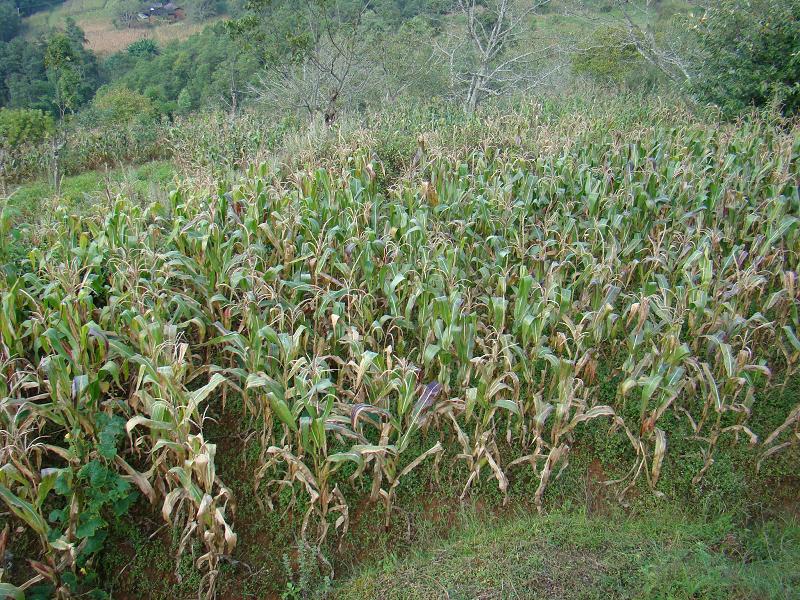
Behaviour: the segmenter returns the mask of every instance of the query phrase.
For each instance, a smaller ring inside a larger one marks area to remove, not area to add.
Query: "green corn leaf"
[[[500,399],[495,402],[495,407],[504,409],[509,411],[518,416],[522,416],[518,405],[514,402],[510,400],[506,399]]]
[[[19,588],[13,585],[8,583],[4,583],[0,582],[0,599],[5,598],[13,600],[25,600],[25,595],[23,591]]]
[[[190,405],[189,403],[190,412],[192,412],[222,383],[226,381],[225,377],[218,373],[214,373],[207,384],[195,391],[191,392],[190,397]]]
[[[293,415],[286,401],[282,398],[278,398],[275,393],[269,392],[267,396],[269,400],[270,406],[275,414],[281,422],[288,426],[292,431],[297,431],[297,424]]]
[[[782,328],[787,338],[796,351],[800,352],[800,340],[797,336],[793,330],[789,325],[782,326]]]
[[[342,452],[331,455],[327,458],[328,462],[335,464],[346,462],[354,462],[360,469],[364,464],[362,453],[350,451],[351,452]]]
[[[441,349],[439,345],[433,344],[429,344],[425,349],[423,357],[424,364],[427,366],[430,365]]]
[[[41,536],[46,536],[49,531],[49,527],[44,519],[30,503],[18,497],[8,488],[4,484],[0,483],[0,496],[5,502],[13,513],[27,524],[35,532]]]

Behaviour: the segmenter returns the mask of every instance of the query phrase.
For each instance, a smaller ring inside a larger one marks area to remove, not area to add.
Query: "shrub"
[[[135,42],[134,42],[127,47],[127,53],[132,56],[139,57],[149,57],[159,55],[159,50],[158,45],[151,39],[141,39]]]
[[[151,100],[140,93],[124,87],[114,87],[100,90],[94,100],[94,107],[99,114],[101,121],[123,123],[128,123],[137,118],[146,118],[154,116],[156,112],[155,108]]]
[[[40,110],[32,109],[13,109],[1,108],[0,113],[0,145],[14,148],[27,143],[37,143],[46,138],[54,129],[53,117]]]
[[[761,107],[777,99],[786,114],[796,113],[800,106],[800,0],[724,0],[706,13],[695,28],[700,49],[696,67],[698,73],[693,88],[701,99],[717,104],[729,113],[739,112],[752,106]]]
[[[598,28],[589,39],[581,45],[573,60],[573,69],[577,74],[584,75],[603,83],[626,83],[633,87],[640,85],[644,81],[652,81],[647,73],[648,67],[631,40],[627,31],[620,27],[610,26]]]

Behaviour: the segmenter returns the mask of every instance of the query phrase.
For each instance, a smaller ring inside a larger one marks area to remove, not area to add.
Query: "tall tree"
[[[47,75],[55,92],[53,102],[57,109],[60,119],[63,120],[67,112],[72,112],[80,105],[80,97],[81,77],[78,59],[69,37],[65,34],[60,33],[53,36],[48,42],[44,58]]]
[[[0,43],[0,104],[14,108],[32,108],[41,109],[49,112],[53,111],[52,101],[52,88],[46,76],[44,65],[44,52],[46,45],[42,40],[31,41],[18,37],[7,43]]]
[[[249,15],[231,26],[235,33],[247,37],[254,43],[260,45],[265,69],[255,93],[262,102],[282,107],[290,107],[303,110],[313,117],[320,116],[328,123],[332,123],[337,117],[342,106],[348,103],[370,84],[369,72],[374,63],[374,50],[365,27],[365,19],[371,8],[370,0],[307,0],[299,6],[292,4],[292,10],[287,14],[282,6],[274,6],[267,0],[251,0],[248,5]]]
[[[523,42],[535,12],[547,4],[550,0],[457,0],[457,8],[464,22],[462,34],[447,36],[437,44],[438,49],[445,55],[450,66],[451,83],[460,96],[466,112],[472,113],[484,98],[529,90],[542,81],[552,71],[542,71],[540,60],[557,49],[557,45],[538,40],[534,43],[529,39]],[[561,69],[562,64],[556,64],[551,70]]]
[[[0,3],[0,42],[8,42],[18,34],[20,26],[20,18],[17,9],[10,0],[2,0]]]
[[[539,40],[535,43],[522,43],[524,35],[529,28],[532,16],[550,0],[457,0],[457,8],[463,19],[463,30],[459,34],[446,36],[436,46],[445,55],[450,66],[452,85],[460,95],[466,112],[472,113],[483,99],[490,96],[497,96],[514,91],[526,91],[542,81],[549,71],[542,72],[537,63],[543,57],[557,49],[557,45]],[[562,65],[557,63],[550,68],[557,69]]]

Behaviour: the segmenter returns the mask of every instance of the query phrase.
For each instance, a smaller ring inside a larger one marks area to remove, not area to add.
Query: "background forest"
[[[343,111],[367,116],[388,102],[446,100],[472,111],[481,103],[533,93],[574,89],[588,82],[610,89],[686,98],[692,102],[713,104],[727,116],[771,106],[790,115],[799,106],[798,3],[794,0],[721,1],[706,6],[675,0],[654,0],[640,4],[610,0],[551,0],[523,3],[510,0],[416,1],[360,0],[216,2],[193,0],[180,10],[178,24],[168,14],[140,19],[153,8],[127,0],[86,9],[72,0],[63,5],[29,4],[3,0],[0,4],[0,140],[5,156],[23,144],[40,141],[57,129],[78,130],[129,125],[145,135],[158,123],[201,110],[221,110],[233,115],[244,107],[261,107],[280,115],[333,121]],[[113,29],[96,34],[113,39],[116,33],[136,32],[142,38],[113,50],[94,40],[103,51],[92,51],[81,22],[95,33],[98,18]],[[182,27],[170,33],[194,31],[197,24],[209,23],[185,40],[160,42],[157,32],[165,27]],[[15,178],[15,168],[3,160],[3,178]]]

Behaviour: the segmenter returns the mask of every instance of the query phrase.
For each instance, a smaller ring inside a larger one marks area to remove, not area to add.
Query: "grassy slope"
[[[7,211],[13,224],[12,239],[14,246],[12,253],[22,257],[29,247],[37,245],[37,229],[59,218],[59,208],[67,213],[82,214],[89,212],[118,195],[144,200],[163,196],[175,174],[175,167],[167,161],[157,161],[138,166],[128,166],[106,171],[88,171],[78,175],[65,177],[62,181],[60,194],[56,195],[52,184],[43,179],[23,184],[12,190],[7,199],[0,198],[0,210]]]
[[[331,596],[342,599],[513,598],[782,598],[797,597],[800,580],[800,523],[795,520],[775,522],[751,530],[738,527],[723,516],[706,522],[666,508],[636,517],[589,517],[583,512],[556,512],[542,517],[525,512],[497,522],[473,520],[447,540],[401,561],[393,556],[339,586]]]
[[[112,22],[113,16],[111,9],[114,4],[108,0],[68,0],[62,4],[45,11],[36,13],[25,20],[31,31],[62,25],[65,18],[72,17],[85,32],[88,47],[100,55],[110,54],[121,50],[139,39],[150,38],[162,45],[172,41],[182,40],[200,31],[216,19],[200,23],[192,23],[185,20],[175,23],[165,23],[152,27],[116,28]]]
[[[52,185],[46,181],[40,180],[20,185],[9,194],[9,206],[12,212],[16,213],[20,221],[33,224],[51,208],[50,204],[60,206],[73,213],[82,213],[94,206],[99,198],[106,195],[124,194],[130,197],[152,198],[153,188],[162,188],[173,179],[174,167],[168,162],[157,161],[135,167],[124,167],[106,171],[89,171],[78,175],[65,177],[62,182],[60,195],[56,196]]]

